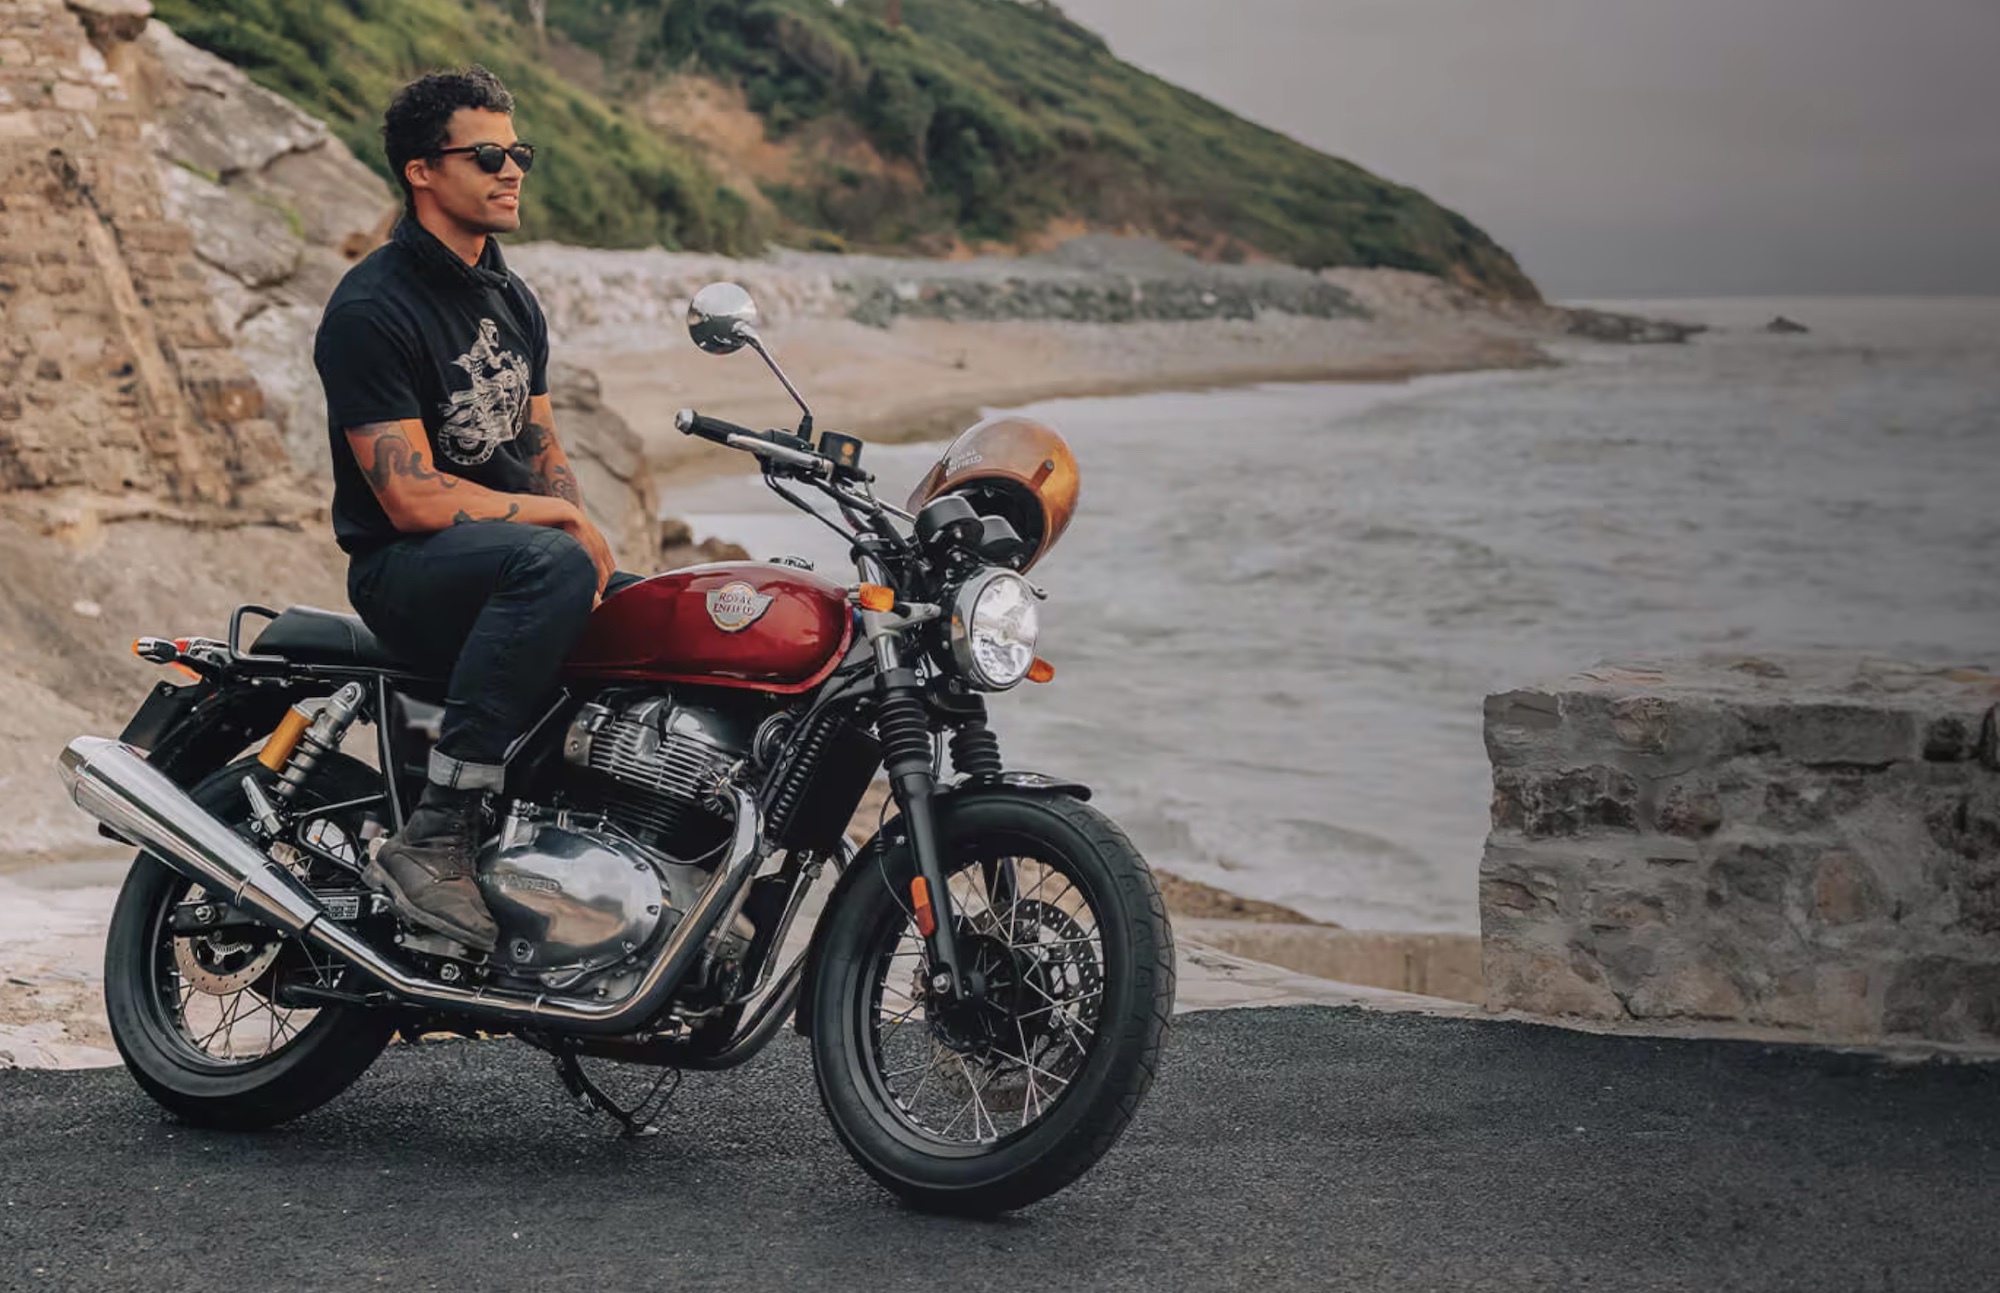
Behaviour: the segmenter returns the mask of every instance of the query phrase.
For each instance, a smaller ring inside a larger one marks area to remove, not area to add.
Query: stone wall
[[[263,392],[217,326],[188,227],[169,217],[151,154],[142,139],[146,116],[106,57],[144,28],[143,4],[136,0],[94,0],[68,8],[57,0],[13,0],[0,7],[0,493],[12,511],[54,529],[104,515],[163,513],[193,517],[257,507],[289,515],[299,500],[288,490],[291,474],[276,427],[265,417]]]
[[[1990,672],[1818,660],[1707,659],[1649,667],[1602,667],[1549,687],[1489,697],[1485,736],[1494,771],[1493,825],[1480,871],[1484,969],[1489,1007],[1608,1021],[1726,1021],[1818,1040],[2000,1043],[2000,756],[1995,719],[2000,677]]]

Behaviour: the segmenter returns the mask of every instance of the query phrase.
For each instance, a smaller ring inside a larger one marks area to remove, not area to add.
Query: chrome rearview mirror
[[[699,349],[712,354],[729,355],[748,345],[764,360],[803,412],[800,434],[809,438],[812,432],[812,413],[803,398],[767,350],[757,328],[762,318],[754,300],[746,289],[734,282],[712,283],[700,290],[691,301],[688,314],[690,336]]]
[[[707,286],[695,295],[688,310],[688,324],[690,335],[697,347],[709,354],[732,354],[755,341],[761,313],[749,292],[733,282],[718,282]]]

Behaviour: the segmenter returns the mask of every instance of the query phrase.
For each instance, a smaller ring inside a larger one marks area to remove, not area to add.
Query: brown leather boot
[[[383,844],[363,873],[364,884],[388,897],[392,907],[402,918],[487,953],[495,950],[498,930],[474,878],[482,824],[480,793],[444,789],[429,785],[403,831]]]

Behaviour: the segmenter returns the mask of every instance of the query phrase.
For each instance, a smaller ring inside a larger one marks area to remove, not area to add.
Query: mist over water
[[[1687,347],[1576,348],[1556,370],[1429,379],[1395,386],[1304,386],[1048,403],[1029,410],[1065,431],[1080,458],[1085,490],[1076,523],[1035,577],[1048,588],[1042,653],[1058,667],[1057,682],[995,699],[995,723],[1010,765],[1079,776],[1161,867],[1358,928],[1472,929],[1491,782],[1480,735],[1485,694],[1554,678],[1606,659],[1652,659],[1684,652],[1834,650],[1957,664],[2000,665],[2000,300],[1664,303],[1656,311],[1730,326]],[[837,540],[746,478],[670,491],[665,508],[765,556],[801,552],[838,580],[852,578]],[[883,496],[899,502],[937,446],[870,449]],[[1769,336],[1751,329],[1781,311],[1814,327],[1810,337]]]

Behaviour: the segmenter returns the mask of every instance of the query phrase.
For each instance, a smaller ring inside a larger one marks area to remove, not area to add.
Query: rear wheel
[[[251,1130],[276,1125],[314,1109],[347,1088],[379,1056],[397,1025],[392,1013],[336,1006],[312,1008],[287,997],[286,988],[304,984],[336,987],[344,971],[300,943],[258,926],[235,924],[208,933],[177,934],[170,924],[175,910],[209,898],[202,888],[148,853],[137,856],[115,906],[107,942],[105,993],[111,1033],[130,1073],[155,1100],[190,1124]],[[378,793],[379,777],[365,765],[337,755],[324,761],[298,796],[307,805],[335,805]],[[250,819],[241,779],[264,770],[248,758],[212,774],[189,793],[201,807],[234,827]],[[306,821],[303,836],[335,854],[361,848],[361,810],[348,808]],[[315,883],[339,878],[337,866],[292,848],[284,856]]]
[[[995,795],[952,801],[941,825],[960,956],[985,980],[984,1000],[962,1003],[931,991],[929,959],[908,904],[915,868],[906,846],[864,851],[834,910],[816,970],[811,1008],[815,1071],[822,1100],[841,1140],[870,1175],[914,1206],[944,1213],[991,1214],[1025,1206],[1065,1187],[1095,1164],[1122,1134],[1155,1075],[1174,996],[1172,934],[1155,883],[1137,851],[1109,819],[1069,797]]]

